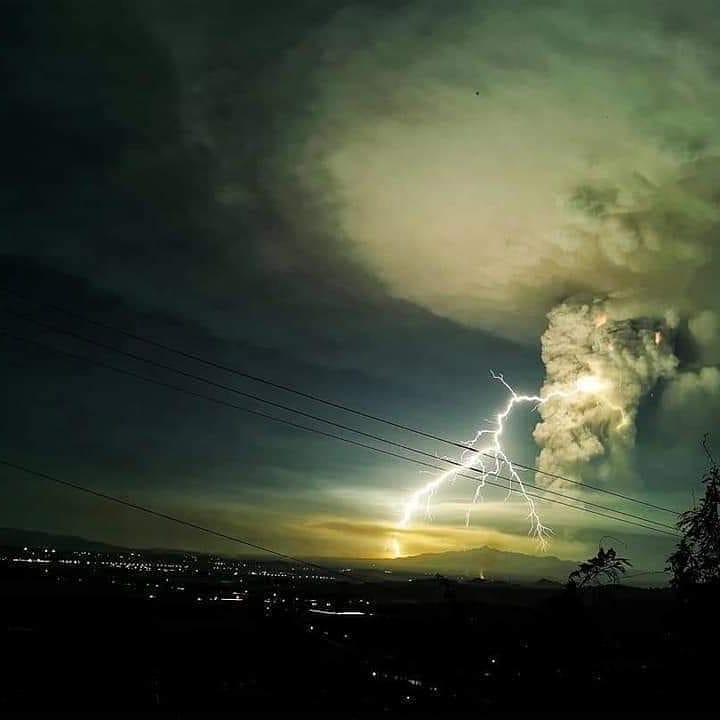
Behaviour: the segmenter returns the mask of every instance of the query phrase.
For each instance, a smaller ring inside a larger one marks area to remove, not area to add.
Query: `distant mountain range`
[[[565,582],[569,574],[577,567],[577,563],[547,555],[540,556],[504,551],[485,546],[474,549],[423,554],[392,559],[352,558],[312,558],[316,562],[337,567],[348,567],[390,571],[394,574],[440,574],[509,582]],[[40,531],[9,528],[0,528],[0,546],[13,547],[53,548],[63,551],[85,551],[108,552],[126,550],[126,548],[76,536],[58,535]],[[665,583],[665,578],[661,575],[634,570],[628,574],[641,576],[637,580],[628,578],[628,584],[639,585],[657,585]],[[145,548],[144,552],[178,553],[183,551]]]
[[[449,573],[471,577],[477,577],[483,575],[487,578],[502,579],[514,579],[527,578],[536,580],[541,578],[564,581],[577,566],[576,562],[562,560],[554,556],[536,556],[504,551],[486,546],[464,551],[452,551],[399,558],[392,561],[392,567],[402,571],[411,571],[424,570]]]
[[[180,554],[186,551],[176,549],[156,548],[143,548],[114,545],[77,536],[48,533],[41,531],[10,528],[0,528],[0,546],[17,548],[25,546],[36,549],[53,548],[60,551],[121,552],[130,551],[161,554]],[[197,551],[187,551],[197,555]]]
[[[318,561],[339,566],[390,571],[394,574],[441,574],[451,577],[464,577],[468,579],[483,578],[490,581],[505,581],[513,583],[553,584],[566,582],[569,574],[578,567],[578,562],[560,559],[550,555],[531,555],[500,550],[485,546],[469,550],[422,554],[391,559],[353,559],[331,560],[327,558]],[[666,584],[667,577],[659,573],[647,572],[632,568],[623,584],[638,586],[656,586]]]
[[[378,560],[374,559],[352,560],[346,559],[345,562],[355,567],[379,568],[397,573],[435,573],[472,578],[484,577],[489,580],[528,581],[544,580],[562,582],[566,581],[569,573],[577,567],[577,562],[562,560],[554,556],[537,556],[499,550],[491,547],[483,547],[461,551],[452,551]]]
[[[0,528],[0,546],[13,547],[52,548],[63,551],[89,551],[108,552],[123,549],[116,546],[76,536],[58,535],[40,531],[11,528]]]

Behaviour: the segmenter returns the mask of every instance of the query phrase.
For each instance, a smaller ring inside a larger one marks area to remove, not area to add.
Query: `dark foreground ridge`
[[[193,709],[312,710],[346,708],[357,710],[411,709],[490,710],[576,709],[591,704],[593,709],[682,709],[702,707],[703,695],[686,691],[709,681],[715,667],[704,659],[718,632],[702,620],[704,612],[690,611],[667,590],[608,586],[579,596],[551,580],[524,585],[417,574],[369,583],[347,581],[310,567],[179,553],[147,553],[125,550],[64,550],[26,546],[0,549],[0,630],[5,655],[13,659],[0,680],[0,709]]]

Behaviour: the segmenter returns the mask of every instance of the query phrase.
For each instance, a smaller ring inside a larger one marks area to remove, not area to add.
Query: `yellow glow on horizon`
[[[320,555],[350,556],[359,558],[394,559],[424,554],[466,550],[485,546],[508,552],[517,552],[530,555],[539,555],[536,541],[528,535],[521,520],[516,532],[487,526],[461,526],[450,521],[419,521],[414,528],[399,530],[393,522],[378,522],[368,519],[337,516],[317,516],[295,528],[302,532],[303,541],[313,538]],[[587,550],[586,544],[573,539],[556,538],[553,542],[553,555],[566,558],[581,557]],[[500,501],[477,506],[491,518],[517,518],[517,504]],[[460,518],[467,503],[457,502],[454,514]],[[564,512],[552,515],[558,523]],[[314,551],[302,549],[306,553]]]
[[[392,537],[389,543],[388,549],[391,557],[393,559],[399,558],[402,554],[402,553],[399,541],[396,537]]]

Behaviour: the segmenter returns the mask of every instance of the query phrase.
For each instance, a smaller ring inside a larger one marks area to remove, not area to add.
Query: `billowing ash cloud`
[[[428,308],[436,314],[509,337],[535,341],[543,331],[547,311],[562,299],[582,292],[594,297],[618,296],[635,316],[662,316],[669,306],[687,318],[720,311],[720,297],[710,281],[719,274],[720,166],[720,86],[716,81],[720,50],[703,4],[642,2],[618,4],[603,2],[458,2],[452,7],[426,0],[383,11],[346,10],[316,32],[289,60],[311,76],[302,111],[285,125],[288,134],[275,161],[279,176],[291,177],[304,189],[306,203],[339,241],[343,254],[365,266],[392,294]],[[710,362],[720,362],[718,346]]]
[[[668,318],[693,342],[692,367],[682,367],[670,384],[673,408],[701,382],[713,389],[714,372],[696,373],[719,364],[720,268],[720,103],[718,27],[712,5],[705,2],[532,2],[462,2],[446,4],[423,0],[380,11],[347,10],[338,14],[290,58],[290,65],[308,70],[311,78],[304,109],[287,127],[289,137],[276,161],[277,176],[297,182],[314,214],[336,237],[344,255],[363,266],[391,293],[458,322],[526,342],[536,342],[546,328],[546,313],[569,296],[604,297],[611,318],[606,327],[594,328],[591,310],[564,304],[553,311],[542,343],[550,387],[593,363],[613,384],[612,397],[630,420],[621,431],[612,430],[613,413],[589,401],[562,411],[549,405],[536,432],[544,467],[567,469],[631,442],[638,400],[659,377],[670,377],[674,361],[639,318]],[[606,350],[614,332],[616,351]]]
[[[571,397],[550,400],[538,408],[542,419],[535,428],[534,437],[541,449],[538,459],[538,469],[547,473],[579,477],[579,471],[586,468],[589,462],[602,457],[611,459],[602,465],[605,473],[625,462],[625,450],[633,444],[635,437],[635,421],[640,400],[661,378],[670,378],[675,374],[678,361],[670,346],[668,323],[641,319],[615,319],[602,304],[564,304],[553,309],[548,315],[549,325],[542,337],[542,355],[547,374],[541,396],[571,392]],[[539,473],[538,483],[545,485],[558,483]]]

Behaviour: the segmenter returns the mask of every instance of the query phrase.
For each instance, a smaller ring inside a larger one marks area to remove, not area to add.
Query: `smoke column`
[[[546,368],[546,379],[540,394],[545,398],[562,388],[574,385],[586,377],[596,378],[599,392],[578,394],[568,399],[552,399],[538,408],[541,418],[533,433],[540,450],[537,463],[542,472],[566,475],[578,480],[591,461],[601,459],[601,473],[607,474],[624,463],[635,439],[635,421],[640,401],[660,379],[673,377],[679,362],[668,343],[673,321],[656,322],[649,319],[614,319],[610,308],[601,303],[584,304],[563,303],[548,313],[548,326],[542,337],[542,358]],[[540,473],[536,481],[545,486],[563,484]]]

